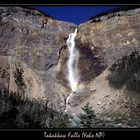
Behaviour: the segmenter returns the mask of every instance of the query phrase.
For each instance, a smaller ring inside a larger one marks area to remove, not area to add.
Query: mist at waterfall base
[[[80,53],[78,49],[75,46],[75,38],[77,33],[77,29],[76,28],[74,33],[70,33],[68,38],[66,42],[68,48],[69,54],[67,65],[68,71],[67,77],[69,84],[70,87],[72,91],[69,95],[66,100],[66,107],[65,112],[67,112],[69,107],[70,108],[71,108],[69,104],[69,100],[71,97],[72,95],[73,97],[73,93],[85,93],[87,89],[86,89],[85,85],[80,83],[80,75],[78,69],[78,61],[80,57]]]
[[[66,43],[67,43],[68,48],[69,52],[68,66],[68,73],[67,78],[69,82],[69,84],[71,88],[72,92],[79,93],[83,93],[87,92],[87,90],[86,86],[82,83],[80,83],[80,75],[78,69],[78,61],[80,57],[80,53],[78,49],[75,46],[75,39],[77,32],[77,28],[74,33],[70,33]]]

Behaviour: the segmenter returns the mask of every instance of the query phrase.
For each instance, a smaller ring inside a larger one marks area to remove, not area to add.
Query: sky
[[[56,6],[58,7],[54,6],[35,6],[31,8],[34,8],[55,18],[56,19],[60,20],[74,23],[78,25],[86,21],[87,21],[87,19],[97,14],[97,13],[101,13],[107,10],[115,8],[116,7],[110,6]]]

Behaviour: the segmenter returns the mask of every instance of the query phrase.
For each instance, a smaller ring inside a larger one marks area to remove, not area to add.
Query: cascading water
[[[79,52],[75,46],[75,38],[77,33],[77,29],[76,28],[75,32],[70,34],[68,39],[67,40],[67,44],[69,51],[68,67],[68,78],[70,86],[73,92],[76,92],[77,86],[79,82],[80,78],[80,77],[78,73],[78,61],[80,56]]]
[[[78,50],[75,46],[75,39],[77,32],[77,28],[74,33],[70,33],[66,43],[67,43],[68,48],[69,52],[68,67],[68,80],[72,91],[66,100],[66,108],[65,112],[66,112],[68,107],[71,107],[68,104],[69,100],[73,93],[74,92],[76,92],[77,88],[80,78],[79,74],[78,73],[78,62],[80,55],[79,51]]]

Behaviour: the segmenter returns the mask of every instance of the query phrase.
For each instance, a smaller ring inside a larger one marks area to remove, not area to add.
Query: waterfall
[[[69,107],[70,109],[69,101],[70,97],[74,94],[73,93],[72,91],[68,97],[67,96],[66,103],[66,107],[65,111],[66,113]]]
[[[69,38],[68,38],[66,43],[67,43],[68,48],[69,52],[68,67],[68,78],[70,86],[73,92],[75,92],[77,88],[78,82],[79,84],[80,77],[78,73],[78,62],[80,55],[80,54],[76,47],[75,46],[75,39],[77,32],[77,28],[74,33],[70,33]]]
[[[79,51],[78,50],[75,46],[75,39],[77,32],[77,28],[74,33],[70,33],[66,43],[67,43],[68,48],[69,52],[68,66],[68,80],[72,91],[68,97],[67,96],[66,102],[66,106],[65,113],[69,107],[70,108],[69,104],[69,100],[70,98],[73,94],[73,92],[76,92],[77,88],[80,78],[79,74],[78,73],[78,62],[80,55]]]

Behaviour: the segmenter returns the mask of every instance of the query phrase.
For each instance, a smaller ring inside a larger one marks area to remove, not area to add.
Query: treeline
[[[132,91],[139,93],[140,91],[140,56],[139,52],[135,51],[130,54],[131,55],[126,56],[126,55],[121,58],[117,60],[116,61],[110,68],[111,73],[108,77],[109,82],[110,86],[115,87],[113,88],[117,88],[119,89],[125,86],[127,90]]]
[[[113,14],[111,16],[112,18],[115,14],[116,13],[122,11],[132,10],[138,8],[140,8],[140,6],[135,6],[137,5],[133,6],[122,6],[107,10],[104,12],[99,13],[89,18],[88,20],[91,20],[91,22],[97,22],[101,21],[100,17],[110,15],[108,14]],[[122,16],[120,15],[118,14],[118,16]]]
[[[40,128],[119,128],[123,127],[119,125],[117,121],[110,122],[112,121],[106,121],[102,120],[98,117],[96,115],[92,107],[88,102],[82,107],[83,113],[79,114],[76,118],[73,118],[73,123],[69,122],[71,117],[67,114],[65,115],[58,112],[48,107],[46,101],[46,104],[43,104],[37,101],[31,101],[22,97],[18,94],[11,92],[9,95],[9,91],[6,89],[2,89],[4,90],[0,90],[0,128],[26,128],[30,129],[35,128],[39,129]],[[119,120],[120,124],[121,120]]]
[[[52,109],[47,106],[47,101],[46,104],[43,104],[37,101],[31,101],[28,99],[23,98],[19,93],[12,93],[14,92],[8,93],[10,92],[6,89],[2,89],[4,90],[0,90],[0,128],[67,128],[68,126],[68,124],[67,117]]]

